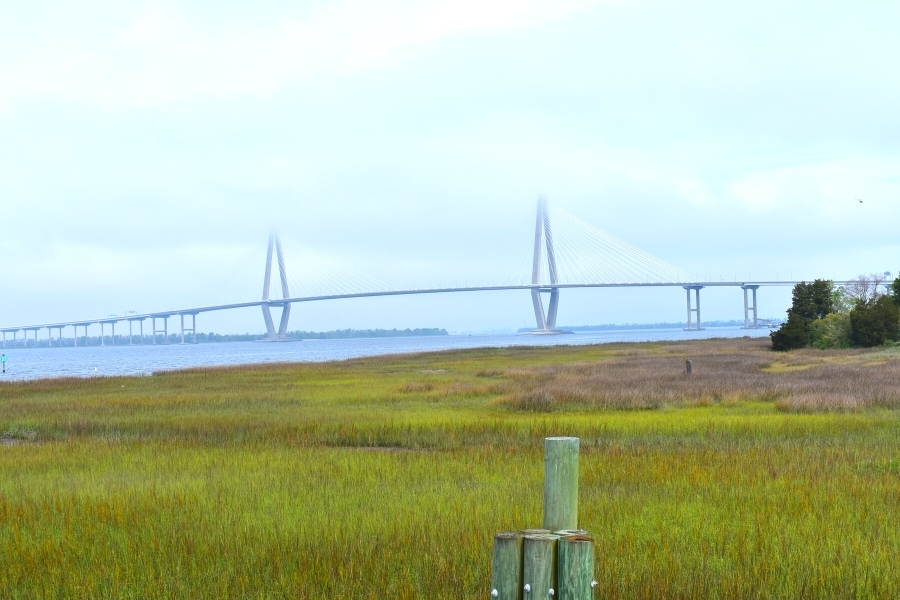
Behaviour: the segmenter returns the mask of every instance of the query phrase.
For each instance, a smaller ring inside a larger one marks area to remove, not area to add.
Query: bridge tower
[[[269,238],[262,298],[262,310],[267,330],[268,340],[272,341],[284,339],[287,331],[291,305],[285,302],[273,301],[269,299],[272,266],[273,248],[276,255],[282,291],[282,299],[290,298],[282,249],[280,238],[273,233]],[[279,326],[276,332],[270,310],[270,306],[280,306],[282,310]]]
[[[538,334],[557,333],[556,324],[559,296],[558,277],[551,225],[545,197],[540,196],[538,200],[535,235],[532,285],[541,287],[533,287],[531,291],[537,327],[533,332]],[[546,286],[541,284],[541,268],[542,246],[546,247],[550,281]],[[549,292],[550,296],[548,309],[545,314],[541,292]]]

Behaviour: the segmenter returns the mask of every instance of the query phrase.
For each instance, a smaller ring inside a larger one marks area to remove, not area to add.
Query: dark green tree
[[[777,330],[771,333],[772,345],[773,350],[780,351],[784,351],[806,347],[809,343],[809,327],[798,314],[788,310],[788,320]]]
[[[894,303],[900,305],[900,276],[898,276],[892,283],[890,287],[891,291],[891,295],[893,299]]]
[[[869,347],[881,345],[889,341],[895,341],[898,337],[898,327],[900,327],[900,306],[894,302],[893,296],[882,296],[865,302],[858,302],[850,313],[851,335],[851,341],[855,346]]]
[[[788,319],[777,331],[770,334],[774,350],[787,350],[805,347],[811,343],[809,327],[812,322],[825,316],[835,311],[836,290],[832,281],[818,279],[810,283],[802,282],[795,285],[792,292],[792,307],[787,311]]]
[[[802,282],[795,285],[792,294],[792,307],[790,311],[796,313],[807,325],[814,320],[823,318],[835,310],[835,288],[832,281],[818,279],[810,283]]]

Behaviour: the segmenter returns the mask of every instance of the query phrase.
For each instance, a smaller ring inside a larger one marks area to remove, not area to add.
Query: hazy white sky
[[[894,226],[900,214],[900,85],[896,64],[900,51],[900,3],[888,2],[469,1],[197,2],[0,2],[0,254],[0,326],[66,320],[259,297],[268,231],[280,230],[294,287],[314,277],[309,265],[344,264],[397,288],[424,281],[455,285],[469,274],[481,283],[518,243],[527,262],[537,196],[704,279],[847,278],[863,272],[900,271],[900,247]],[[290,329],[438,326],[454,330],[528,326],[533,319],[529,296],[522,292],[463,296],[356,300],[295,308]],[[559,315],[563,324],[684,320],[684,291],[674,290],[564,292]],[[742,318],[741,291],[704,290],[704,318]],[[201,317],[202,331],[262,331],[259,311]],[[790,290],[764,290],[759,297],[762,316],[782,316]]]

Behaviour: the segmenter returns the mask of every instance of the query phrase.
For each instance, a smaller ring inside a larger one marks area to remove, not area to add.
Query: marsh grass
[[[597,541],[598,598],[893,598],[900,587],[900,530],[895,523],[900,500],[900,413],[896,412],[897,351],[772,354],[754,340],[692,343],[480,350],[363,359],[329,364],[197,369],[139,378],[41,381],[0,385],[0,438],[12,441],[0,447],[0,598],[486,598],[493,532],[541,525],[543,437],[564,434],[582,438],[580,523]],[[685,357],[693,360],[694,374],[683,374]]]
[[[777,401],[780,409],[805,412],[853,410],[872,407],[897,408],[900,404],[900,356],[889,349],[876,353],[838,351],[826,352],[815,350],[774,356],[767,341],[743,341],[740,352],[734,352],[735,345],[729,340],[717,340],[700,345],[675,345],[663,347],[637,345],[608,360],[509,369],[502,375],[507,382],[503,388],[504,395],[498,402],[516,409],[541,412],[565,409],[658,409],[666,406],[699,405],[746,400]],[[692,360],[693,372],[689,375],[685,372],[684,359]]]

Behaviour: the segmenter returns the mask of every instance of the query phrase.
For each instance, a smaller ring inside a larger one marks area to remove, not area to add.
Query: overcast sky
[[[898,73],[900,6],[897,2],[730,2],[456,0],[288,2],[0,2],[0,327],[254,299],[261,294],[267,235],[278,228],[294,290],[312,280],[311,264],[400,288],[423,282],[457,284],[487,281],[496,267],[498,284],[519,276],[509,257],[520,257],[527,271],[538,194],[555,206],[702,279],[843,279],[865,272],[900,271],[900,79]],[[290,329],[443,327],[456,331],[529,326],[534,319],[527,291],[435,297],[351,300],[294,308]],[[684,290],[663,290],[563,292],[559,321],[566,325],[684,320]],[[263,331],[259,310],[201,316],[200,331]],[[704,319],[743,318],[741,290],[704,290]],[[789,288],[760,292],[760,316],[782,316],[789,303]]]

